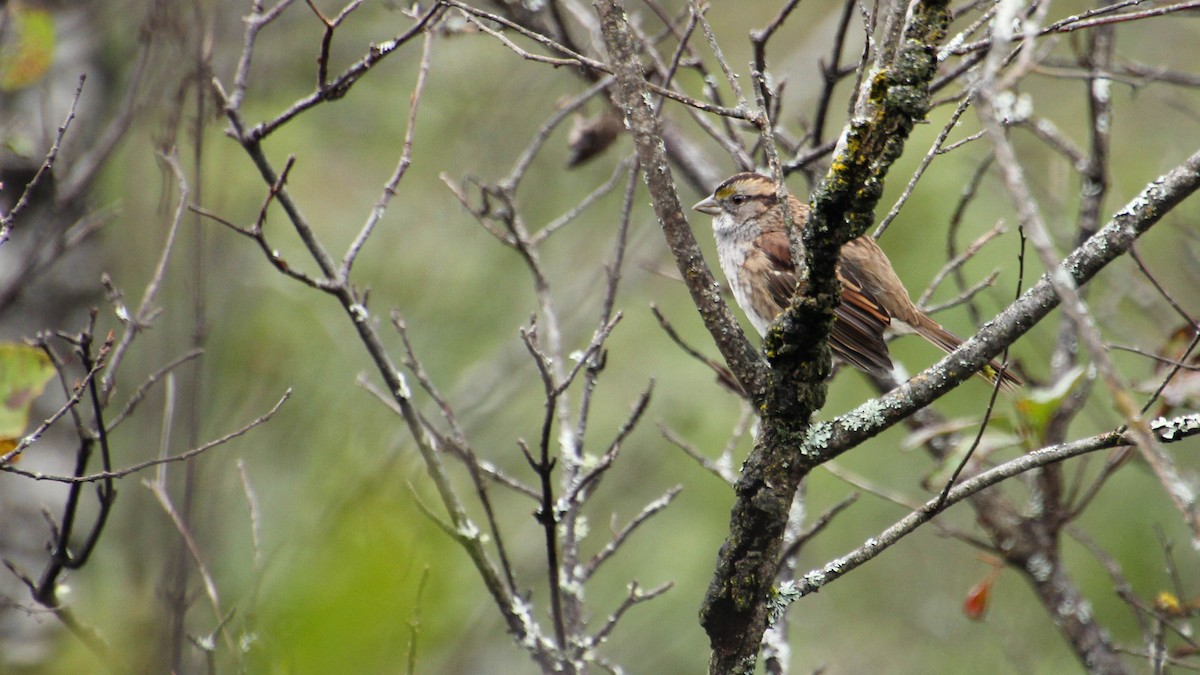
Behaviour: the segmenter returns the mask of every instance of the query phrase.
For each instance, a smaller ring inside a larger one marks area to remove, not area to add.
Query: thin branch
[[[78,405],[96,376],[109,363],[103,359],[97,359],[78,384],[72,387],[66,387],[68,395],[66,402],[28,434],[21,439],[13,449],[0,457],[0,469],[9,470],[14,468],[8,465],[27,448],[38,442],[44,433],[61,418],[69,412],[74,414]],[[43,342],[42,347],[50,353],[48,347]]]
[[[264,228],[269,206],[280,194],[295,160],[294,156],[288,158],[283,171],[269,190],[261,206],[258,218],[254,226],[248,227],[238,225],[227,219],[196,205],[189,205],[189,209],[197,214],[220,224],[254,241],[267,259],[277,271],[311,288],[328,291],[329,283],[311,276],[291,266],[269,243],[266,238]]]
[[[467,439],[465,432],[460,426],[452,408],[435,385],[416,354],[408,334],[406,322],[397,310],[393,310],[391,320],[401,338],[405,349],[404,364],[417,378],[423,390],[430,395],[441,410],[443,418],[449,425],[454,437],[448,444],[467,466],[477,494],[486,516],[498,554],[500,565],[511,592],[517,593],[515,578],[487,487],[483,477],[488,474]],[[381,396],[386,403],[391,401]],[[538,493],[529,490],[536,497]]]
[[[228,99],[227,106],[233,110],[239,110],[245,95],[250,74],[250,68],[258,33],[264,28],[274,21],[292,4],[295,0],[281,0],[267,12],[263,11],[263,0],[253,0],[251,14],[245,18],[246,27],[243,37],[243,48],[235,69],[233,95]]]
[[[243,435],[252,429],[270,420],[292,393],[290,387],[275,405],[266,413],[228,434],[176,455],[166,456],[140,462],[118,470],[109,470],[78,476],[64,476],[27,471],[9,466],[0,468],[0,470],[19,475],[32,479],[72,484],[81,484],[104,480],[119,479],[146,469],[179,462],[184,462]]]
[[[813,539],[829,525],[835,517],[855,503],[859,497],[858,493],[851,493],[824,511],[805,528],[799,532],[784,551],[780,558],[780,566],[785,565],[787,560],[795,558],[807,543]]]
[[[526,28],[501,16],[452,0],[441,0],[442,4],[458,9],[482,31],[491,35],[524,59],[545,63],[556,67],[567,66],[584,67],[600,73],[615,74],[609,65],[575,52],[546,36]],[[751,113],[743,108],[730,108],[709,104],[658,84],[644,81],[645,86],[653,93],[702,111],[730,118],[749,119]],[[552,50],[564,55],[563,58],[550,57],[531,53],[517,45],[501,33],[475,17],[500,24]]]
[[[125,325],[125,329],[113,352],[109,367],[102,380],[102,397],[106,402],[115,387],[115,376],[126,352],[140,332],[147,328],[157,312],[155,304],[165,278],[166,270],[188,205],[189,189],[187,181],[175,155],[169,154],[161,156],[175,178],[179,194],[178,202],[169,228],[167,237],[153,273],[143,292],[142,298],[137,310],[132,316],[122,317],[118,312],[118,318]]]
[[[363,0],[353,0],[341,10],[339,14],[332,19],[326,18],[315,5],[313,0],[305,0],[309,7],[324,25],[325,29],[321,42],[319,55],[317,60],[318,66],[317,87],[321,88],[327,86],[328,61],[333,37],[336,29],[348,15],[361,6]]]
[[[700,25],[710,48],[715,57],[738,104],[739,108],[746,108],[747,100],[742,91],[738,79],[738,75],[733,71],[719,46],[712,28],[705,17],[703,11],[695,0],[689,0],[692,15]]]
[[[991,394],[974,438],[947,481],[940,494],[935,510],[941,510],[953,486],[968,465],[983,440],[984,434],[992,417],[997,399],[1001,387],[1003,372],[997,374],[991,389]]]
[[[957,236],[967,209],[974,200],[989,169],[994,164],[994,157],[989,153],[977,166],[970,179],[962,188],[959,199],[951,216],[946,236],[946,253],[948,258],[952,260],[960,257],[957,248]],[[969,318],[974,325],[979,325],[983,323],[982,315],[973,301],[967,305]],[[966,278],[961,267],[953,270],[956,284],[961,292],[965,292],[967,288]]]
[[[615,461],[625,439],[633,432],[647,408],[650,400],[655,381],[651,380],[646,389],[642,392],[634,403],[628,417],[618,430],[616,436],[594,466],[579,474],[564,497],[564,501],[568,504],[576,504],[581,503],[589,492],[594,489],[595,485]]]
[[[835,87],[848,73],[855,73],[858,68],[844,69],[840,64],[851,17],[857,4],[854,0],[844,0],[842,13],[836,31],[828,62],[821,63],[822,89],[818,98],[812,124],[812,146],[821,146],[824,135],[824,130]],[[765,64],[758,69],[765,70]]]
[[[383,191],[362,228],[349,247],[343,259],[338,275],[340,283],[348,283],[351,269],[361,250],[388,208],[390,202],[396,193],[397,187],[410,165],[418,108],[424,91],[431,62],[433,34],[426,31],[416,84],[410,97],[410,104],[401,157],[394,172],[385,185]],[[338,20],[347,12],[361,0],[357,0],[342,13]]]
[[[307,96],[294,102],[290,107],[269,121],[260,123],[251,129],[245,131],[240,119],[241,98],[237,92],[244,92],[245,86],[244,80],[235,78],[235,92],[232,97],[226,98],[218,82],[213,80],[219,97],[225,101],[226,114],[233,123],[233,134],[244,144],[256,144],[300,114],[321,103],[343,97],[353,85],[382,60],[425,31],[445,9],[446,2],[435,2],[410,28],[393,39],[372,46],[368,53],[326,84]],[[250,36],[252,23],[248,21],[247,34],[247,45],[243,52],[243,59],[248,68],[253,42]],[[290,4],[292,0],[282,0],[279,5]],[[238,78],[244,74],[239,63]],[[262,25],[254,26],[256,31]]]
[[[609,542],[589,560],[580,576],[581,581],[585,582],[590,579],[601,565],[615,554],[633,533],[637,529],[655,515],[667,508],[683,489],[683,485],[676,485],[668,490],[665,494],[644,506],[640,512],[623,528],[615,533]]]
[[[244,497],[246,499],[250,525],[254,565],[256,569],[260,569],[263,561],[262,548],[263,543],[261,510],[257,493],[252,486],[245,462],[239,457],[236,463]]]
[[[710,459],[664,424],[659,423],[659,430],[664,439],[681,450],[701,467],[721,480],[731,487],[735,485],[737,480],[737,473],[733,466],[731,459],[731,453],[727,450],[720,455],[718,460],[714,461]],[[739,426],[732,438],[741,438],[744,434],[744,425],[749,422],[750,415],[744,412]]]
[[[1151,283],[1161,296],[1184,321],[1196,331],[1200,332],[1200,323],[1188,312],[1181,306],[1172,294],[1168,292],[1144,262],[1138,252],[1136,246],[1131,246],[1129,253],[1141,272]]]
[[[1112,349],[1129,352],[1148,358],[1165,365],[1175,366],[1183,370],[1194,372],[1200,372],[1200,365],[1186,363],[1177,359],[1167,358],[1161,355],[1149,352],[1137,347],[1109,343],[1108,347]]]
[[[604,624],[590,641],[591,644],[600,644],[606,640],[624,614],[635,605],[657,598],[673,587],[673,582],[667,582],[648,591],[642,591],[640,587],[635,581],[629,585],[629,593],[621,604],[606,620]]]
[[[512,490],[516,493],[535,500],[540,500],[540,493],[535,489],[505,473],[491,463],[477,458],[480,472],[491,480]],[[424,433],[438,451],[444,450],[465,463],[471,461],[466,457],[467,447],[461,446],[452,438],[447,438],[436,429],[433,424],[419,415]],[[363,388],[399,417],[404,420],[404,413],[391,395],[369,382],[365,374],[360,373],[355,383]]]
[[[63,140],[75,117],[76,107],[81,95],[84,84],[86,80],[86,75],[80,74],[78,83],[71,100],[67,115],[63,123],[59,126],[54,140],[46,153],[41,165],[29,182],[25,185],[21,195],[9,211],[0,215],[0,246],[3,246],[10,236],[16,218],[28,205],[35,189],[42,179],[53,167]]]
[[[141,385],[130,396],[122,410],[108,422],[108,428],[110,432],[120,425],[125,419],[129,417],[144,398],[157,383],[179,366],[203,355],[205,350],[196,348],[182,354],[147,376]]]
[[[963,304],[971,303],[978,294],[994,285],[999,275],[999,270],[993,270],[991,273],[956,296],[943,302],[930,305],[917,305],[923,308],[926,313],[932,315]]]
[[[530,466],[539,478],[541,500],[535,516],[542,528],[547,559],[548,589],[551,601],[552,618],[558,649],[567,650],[566,634],[560,577],[562,572],[559,562],[558,527],[560,519],[554,496],[552,473],[557,463],[557,458],[551,458],[550,440],[558,402],[561,393],[555,383],[548,357],[540,349],[537,339],[536,323],[531,322],[530,329],[521,329],[522,340],[532,357],[542,378],[545,397],[542,427],[539,444],[539,456],[535,457],[522,439],[518,443]]]
[[[222,610],[215,582],[212,577],[199,546],[171,502],[165,486],[155,481],[146,481],[144,485],[151,490],[160,506],[170,519],[183,539],[201,578],[204,588],[217,620],[221,626],[225,625],[227,616]],[[235,650],[233,638],[227,631],[221,630],[230,651]]]
[[[1163,7],[1135,12],[1120,13],[1114,16],[1102,16],[1140,3],[1144,0],[1124,0],[1119,2],[1061,19],[1036,32],[1035,36],[1039,37],[1051,34],[1066,33],[1098,26],[1127,22],[1162,16],[1182,11],[1192,10],[1200,7],[1200,1],[1192,0]],[[992,47],[993,40],[989,38],[959,46],[953,49],[947,50],[947,54],[962,55],[985,50]],[[1018,35],[1015,39],[1020,40],[1028,38]]]
[[[533,135],[529,144],[513,163],[513,167],[506,178],[499,183],[506,192],[515,193],[521,180],[526,174],[530,165],[549,139],[553,131],[573,113],[611,86],[613,78],[609,76],[603,78],[557,108]],[[539,234],[535,238],[538,243],[548,235]]]
[[[949,274],[957,272],[989,242],[1007,231],[1003,221],[999,221],[993,227],[975,240],[961,253],[956,255],[939,270],[916,302],[918,307],[924,307],[940,285]]]
[[[421,630],[421,618],[422,604],[429,574],[428,564],[423,570],[417,589],[412,618],[408,620],[409,632],[409,638],[406,663],[406,675],[412,675],[416,674],[417,645]]]
[[[1033,451],[966,480],[951,489],[943,498],[939,496],[925,502],[920,509],[913,511],[854,550],[804,575],[795,585],[795,599],[813,593],[872,559],[927,522],[943,510],[991,486],[1017,475],[1074,457],[1101,450],[1129,444],[1130,439],[1120,432],[1110,432],[1076,441]]]
[[[704,355],[684,341],[672,325],[662,313],[655,303],[651,303],[650,308],[661,328],[674,343],[688,355],[707,366],[716,374],[718,382],[727,389],[743,397],[746,395],[737,379],[726,366]]]
[[[873,238],[879,239],[898,214],[913,192],[917,183],[935,157],[941,154],[943,144],[949,135],[957,126],[960,118],[970,104],[972,96],[968,95],[962,99],[938,135],[907,183],[904,190],[891,209],[872,233]]]

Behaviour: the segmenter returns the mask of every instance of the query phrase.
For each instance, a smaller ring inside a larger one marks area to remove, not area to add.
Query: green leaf
[[[1020,419],[1024,439],[1035,441],[1039,447],[1043,444],[1047,427],[1056,411],[1060,409],[1066,399],[1073,394],[1086,379],[1086,369],[1077,366],[1066,373],[1051,387],[1033,390],[1028,396],[1016,401],[1015,408]]]
[[[31,403],[44,391],[46,385],[54,375],[54,369],[49,359],[43,351],[23,344],[0,343],[0,439],[15,439],[23,434],[27,426]]]

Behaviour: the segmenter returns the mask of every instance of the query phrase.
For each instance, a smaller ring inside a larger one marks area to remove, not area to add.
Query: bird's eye
[[[743,194],[733,194],[728,200],[735,206],[739,206],[743,204],[747,201],[748,197]]]

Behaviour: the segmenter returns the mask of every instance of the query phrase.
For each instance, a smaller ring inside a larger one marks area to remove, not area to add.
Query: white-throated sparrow
[[[764,335],[773,320],[788,304],[799,282],[778,202],[776,182],[758,173],[739,173],[722,182],[709,197],[696,204],[693,209],[714,216],[713,225],[720,265],[728,280],[736,300],[760,335]],[[843,245],[837,271],[843,290],[830,335],[830,346],[836,358],[868,372],[883,376],[894,371],[884,336],[889,331],[900,334],[915,333],[949,353],[963,342],[916,307],[882,249],[868,236],[861,236]],[[1011,390],[1023,382],[994,361],[980,374],[992,381],[997,372],[1003,372],[1003,386]],[[807,220],[808,206],[789,195],[790,216],[802,228]]]

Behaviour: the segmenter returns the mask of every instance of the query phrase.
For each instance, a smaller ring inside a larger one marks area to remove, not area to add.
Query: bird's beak
[[[721,207],[714,198],[711,196],[695,204],[692,208],[697,211],[714,216],[719,215],[721,211]]]

